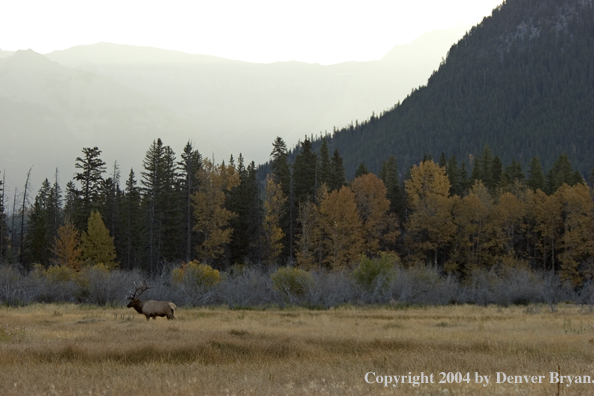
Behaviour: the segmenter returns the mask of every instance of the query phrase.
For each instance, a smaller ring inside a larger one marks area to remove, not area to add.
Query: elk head
[[[129,308],[134,307],[138,305],[140,301],[139,296],[145,291],[153,286],[149,286],[145,285],[142,281],[140,286],[137,286],[135,282],[134,281],[135,291],[131,295],[126,298],[130,300],[130,301],[127,306]]]

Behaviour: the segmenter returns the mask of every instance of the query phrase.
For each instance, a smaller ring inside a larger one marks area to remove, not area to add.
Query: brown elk
[[[143,292],[152,287],[141,283],[141,286],[137,286],[134,282],[135,289],[134,293],[127,297],[130,301],[127,306],[129,308],[134,308],[139,313],[145,315],[148,321],[151,317],[156,320],[156,316],[162,317],[166,316],[168,320],[175,319],[174,313],[176,306],[173,302],[151,300],[143,301],[139,299],[140,296]]]

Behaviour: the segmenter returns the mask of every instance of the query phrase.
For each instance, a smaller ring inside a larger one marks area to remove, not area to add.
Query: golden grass
[[[458,306],[420,308],[403,310],[370,308],[344,308],[327,311],[288,310],[254,311],[231,311],[224,309],[178,309],[176,322],[163,319],[147,321],[132,310],[99,308],[71,305],[34,305],[21,308],[0,308],[0,395],[13,395],[346,395],[378,394],[405,395],[557,395],[559,386],[549,383],[549,373],[560,366],[562,375],[589,375],[594,381],[594,314],[579,307],[567,305],[552,313],[545,307],[492,307]],[[365,375],[375,371],[376,376],[434,374],[435,384],[385,386],[365,383]],[[511,375],[546,375],[542,384],[494,384],[496,371]],[[563,385],[560,395],[594,395],[594,384]],[[470,383],[439,384],[440,372],[470,373]],[[492,376],[488,387],[474,383],[476,373]]]

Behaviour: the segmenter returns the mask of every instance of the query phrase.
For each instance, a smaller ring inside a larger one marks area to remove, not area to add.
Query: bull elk
[[[143,292],[152,287],[141,283],[141,286],[137,286],[134,282],[135,289],[134,293],[127,297],[130,301],[127,306],[129,308],[134,308],[139,313],[145,315],[148,321],[151,317],[156,320],[156,316],[162,317],[166,316],[168,320],[175,319],[174,313],[176,306],[173,302],[151,300],[143,301],[139,299],[140,296]]]

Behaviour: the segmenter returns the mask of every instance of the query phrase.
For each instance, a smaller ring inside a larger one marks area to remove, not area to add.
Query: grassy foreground
[[[590,376],[594,381],[594,314],[585,308],[562,304],[554,314],[543,306],[501,308],[497,307],[453,306],[409,309],[345,308],[323,311],[292,310],[232,311],[224,309],[178,309],[176,322],[160,318],[149,322],[131,310],[69,305],[33,305],[20,308],[0,308],[0,395],[11,395],[339,395],[385,394],[396,395],[558,395],[559,386],[550,382],[550,373],[561,367],[561,375]],[[388,385],[365,382],[367,372],[369,381],[386,381],[385,376],[433,375],[434,383]],[[594,384],[564,383],[560,388],[561,395],[594,395]],[[542,383],[495,383],[497,371],[512,376],[543,376]],[[487,387],[477,383],[477,374],[491,377]]]

